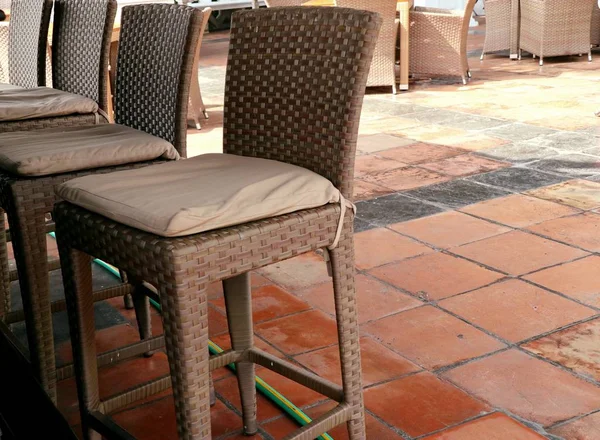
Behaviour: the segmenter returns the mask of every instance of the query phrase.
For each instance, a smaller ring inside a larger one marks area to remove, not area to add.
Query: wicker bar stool
[[[52,80],[54,88],[38,87],[31,84],[29,89],[4,92],[0,95],[0,133],[52,127],[64,127],[108,122],[105,112],[108,105],[107,83],[109,50],[116,7],[116,0],[59,0],[55,2],[54,14],[52,55]],[[45,76],[42,71],[42,58],[45,54],[46,40],[43,40],[44,50],[38,58],[40,85],[45,86]],[[9,56],[11,66],[14,58],[19,59],[12,52],[20,50],[10,37]],[[9,72],[9,77],[14,84],[16,79],[12,67]],[[18,21],[11,12],[11,29]],[[37,2],[41,0],[14,0],[13,4],[20,2]]]
[[[65,202],[57,203],[54,212],[74,351],[82,424],[86,440],[114,432],[105,417],[121,403],[130,401],[131,393],[101,402],[98,396],[98,381],[91,296],[90,254],[122,267],[127,273],[156,287],[161,306],[180,439],[211,439],[209,400],[209,371],[236,362],[245,432],[252,435],[257,430],[254,364],[262,365],[341,403],[334,409],[286,438],[310,440],[339,424],[347,423],[351,440],[365,439],[358,329],[354,277],[353,212],[343,197],[351,197],[358,126],[363,97],[381,20],[378,14],[353,9],[296,7],[240,11],[233,15],[227,73],[224,112],[224,154],[204,155],[182,161],[102,176],[88,176],[62,184],[56,191]],[[254,347],[249,271],[311,251],[327,248],[333,276],[343,381],[341,387]],[[233,349],[208,358],[207,287],[214,281],[223,281],[229,326]]]
[[[395,70],[396,56],[396,43],[398,35],[399,26],[399,22],[396,22],[396,16],[397,0],[336,0],[336,5],[342,7],[346,7],[371,11],[379,13],[383,20],[378,42],[374,52],[373,59],[367,83],[367,87],[376,86],[392,86],[393,95],[397,93],[397,83]]]
[[[155,4],[125,7],[123,11],[115,105],[116,124],[107,124],[45,129],[0,134],[0,204],[7,212],[13,239],[33,367],[48,393],[55,398],[55,381],[73,371],[70,366],[56,372],[55,365],[51,311],[65,309],[64,301],[50,304],[46,240],[45,215],[50,212],[56,199],[54,187],[77,176],[141,167],[186,155],[187,106],[194,54],[204,13],[185,6]],[[147,298],[136,293],[142,287],[132,278],[129,284],[94,293],[94,300],[101,300],[133,292],[141,337],[147,341],[123,349],[123,353],[140,354],[156,348],[162,344],[162,340],[149,340],[151,332]],[[99,362],[109,363],[122,356],[118,351],[103,357]],[[151,38],[159,32],[170,35],[169,39]]]
[[[588,54],[588,61],[592,62],[591,46],[590,41],[593,4],[598,0],[520,0],[521,8],[521,30],[519,54],[524,50],[532,54],[534,58],[539,56],[539,65],[543,67],[544,57]]]
[[[510,50],[511,38],[512,12],[512,0],[485,0],[486,33],[484,45],[480,59],[483,60],[486,53]]]
[[[456,75],[462,78],[463,84],[467,84],[467,79],[471,77],[468,61],[467,50],[467,41],[470,21],[472,16],[476,0],[467,0],[464,10],[456,11],[425,7],[415,7],[410,14],[410,74],[449,75]]]

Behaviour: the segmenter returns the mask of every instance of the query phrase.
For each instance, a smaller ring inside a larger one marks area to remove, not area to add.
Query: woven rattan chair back
[[[0,83],[9,83],[8,72],[8,51],[9,31],[9,27],[4,24],[0,24]]]
[[[398,32],[398,25],[396,22],[396,16],[397,0],[336,0],[336,6],[372,11],[380,14],[383,20],[382,25],[370,70],[367,86],[392,86],[394,94],[396,92],[396,77],[395,72],[396,50],[396,44]]]
[[[481,57],[482,60],[486,53],[506,50],[510,49],[511,38],[512,0],[486,0],[485,5],[486,31],[485,42]]]
[[[224,152],[228,153],[276,160],[307,168],[327,178],[348,198],[352,198],[354,167],[358,124],[364,91],[358,91],[363,79],[359,77],[350,82],[348,73],[356,68],[356,58],[362,49],[350,43],[355,37],[347,24],[352,11],[344,8],[328,8],[316,9],[301,7],[297,8],[272,8],[269,15],[257,12],[237,15],[232,27],[226,79],[224,111]],[[343,51],[330,50],[330,44],[324,44],[334,34],[338,43],[344,34],[349,40]],[[337,23],[343,23],[344,27],[336,32]],[[363,24],[357,22],[356,33]]]
[[[103,111],[108,109],[108,68],[109,54],[113,24],[117,6],[116,0],[56,0],[54,11],[52,56],[53,87],[68,92],[84,96],[98,102]]]
[[[182,157],[186,157],[186,137],[188,102],[190,83],[203,15],[192,8],[179,5],[152,4],[123,7],[121,19],[121,30],[117,66],[115,98],[115,122],[141,130],[164,139],[173,144]]]
[[[8,74],[11,84],[29,88],[46,85],[46,53],[48,30],[52,4],[52,0],[13,0],[11,4],[11,14],[9,30],[8,57]]]
[[[266,3],[267,7],[287,7],[296,6],[300,6],[307,0],[266,0]]]
[[[600,6],[597,0],[596,2],[595,0],[592,14],[591,31],[591,44],[595,46],[600,46]]]

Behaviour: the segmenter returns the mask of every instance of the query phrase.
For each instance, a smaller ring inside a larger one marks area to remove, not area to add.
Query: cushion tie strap
[[[348,208],[352,210],[355,215],[356,213],[356,206],[351,202],[343,197],[343,196],[340,192],[340,205],[341,209],[340,216],[337,228],[335,237],[333,242],[328,248],[328,250],[332,250],[336,248],[340,239],[343,227],[346,211]]]

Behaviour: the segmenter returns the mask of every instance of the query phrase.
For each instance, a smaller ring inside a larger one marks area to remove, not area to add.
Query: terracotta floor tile
[[[302,289],[331,280],[327,271],[327,266],[322,256],[315,253],[307,253],[288,260],[282,261],[265,267],[260,270],[261,274],[293,293],[298,290]]]
[[[468,154],[441,160],[436,162],[432,162],[421,164],[420,167],[446,175],[454,177],[460,177],[475,174],[479,174],[510,166],[511,165],[507,163],[484,158],[479,156]]]
[[[355,234],[355,255],[356,265],[358,269],[365,270],[418,255],[433,252],[432,249],[411,239],[384,228],[379,228]]]
[[[451,211],[424,218],[396,224],[389,227],[391,229],[418,239],[440,248],[448,248],[483,239],[509,231],[510,229],[454,211]]]
[[[337,328],[334,320],[320,311],[313,310],[261,323],[255,326],[255,331],[262,337],[287,354],[297,354],[337,343]]]
[[[600,251],[600,214],[592,213],[586,213],[580,215],[551,220],[528,228],[532,232],[569,244],[591,251],[596,252]]]
[[[208,310],[209,338],[223,333],[228,332],[227,318],[220,312],[209,303]]]
[[[370,135],[359,135],[357,149],[363,153],[372,153],[381,151],[412,144],[416,141],[400,137],[382,133]]]
[[[434,161],[446,158],[460,155],[465,153],[465,151],[460,149],[439,145],[424,143],[416,143],[412,145],[392,149],[379,153],[380,156],[409,164],[414,164]]]
[[[516,350],[509,350],[456,368],[443,374],[459,386],[495,407],[501,407],[521,417],[546,426],[579,415],[585,414],[600,407],[600,388],[582,380],[550,364],[534,358]]]
[[[573,180],[545,187],[527,192],[536,197],[553,201],[586,210],[592,209],[600,207],[600,183],[584,180]]]
[[[175,416],[174,403],[172,397],[168,397],[146,405],[119,413],[113,416],[114,420],[134,436],[141,439],[148,440],[162,440],[171,438],[175,438],[177,432]],[[234,432],[242,428],[242,421],[240,417],[224,405],[221,401],[217,400],[216,405],[211,408],[211,432],[213,438]]]
[[[565,440],[591,440],[600,438],[600,412],[595,413],[557,427],[547,430],[551,433]]]
[[[586,255],[586,252],[549,240],[519,231],[514,231],[452,249],[453,253],[460,255],[513,275],[521,275],[549,266],[575,259]]]
[[[600,256],[593,255],[573,262],[550,268],[526,276],[525,279],[529,280],[555,291],[559,292],[576,299],[582,302],[596,307],[600,307],[600,279],[597,275],[600,271]]]
[[[451,296],[489,284],[503,277],[503,275],[486,269],[468,261],[442,253],[436,252],[374,269],[369,272],[376,277],[426,300],[437,300]]]
[[[376,386],[365,391],[365,404],[367,408],[388,423],[414,437],[423,435],[481,414],[488,410],[487,406],[471,397],[459,389],[427,372],[414,375]]]
[[[422,305],[422,302],[387,285],[367,275],[359,274],[356,277],[357,302],[359,321],[362,324],[395,313]],[[303,291],[299,292],[300,296],[311,305],[320,309],[331,315],[335,316],[335,306],[333,294],[333,287],[332,283],[325,283]]]
[[[526,427],[520,423],[501,413],[494,413],[461,425],[424,438],[423,440],[507,440],[543,440],[545,437]]]
[[[310,306],[293,295],[274,285],[267,285],[252,290],[252,302],[253,320],[255,323],[303,311],[310,309]],[[222,313],[226,313],[225,301],[223,297],[218,299],[211,301]]]
[[[368,386],[402,376],[406,374],[418,371],[420,368],[372,339],[368,337],[361,337],[361,351],[363,382],[363,386]],[[309,368],[317,374],[327,379],[335,382],[341,384],[341,376],[339,352],[339,346],[333,346],[294,357],[298,362]]]
[[[381,341],[416,363],[429,369],[435,369],[489,353],[503,348],[504,344],[500,342],[460,320],[442,311],[431,306],[424,306],[381,319],[363,326],[363,331],[374,336],[377,340]]]
[[[589,317],[595,314],[593,310],[552,293],[519,280],[512,279],[442,301],[440,306],[461,317],[469,322],[512,342],[518,342]]]
[[[362,176],[369,174],[387,171],[405,166],[406,164],[375,154],[360,156],[355,159],[355,178],[359,178]]]
[[[542,222],[548,220],[574,214],[581,211],[576,209],[555,203],[531,197],[520,195],[509,195],[511,196],[486,201],[473,205],[465,207],[461,211],[480,217],[510,226],[519,228]]]
[[[523,348],[560,364],[581,374],[600,381],[600,352],[598,349],[598,342],[600,339],[600,320],[594,320],[579,324],[530,342],[524,345]]]
[[[357,179],[354,182],[354,188],[353,192],[354,196],[354,201],[367,200],[383,196],[394,192],[393,190],[377,185]]]
[[[377,173],[369,174],[362,177],[364,181],[375,184],[398,191],[412,189],[419,187],[436,183],[440,183],[448,180],[448,177],[434,172],[415,167],[406,167]]]

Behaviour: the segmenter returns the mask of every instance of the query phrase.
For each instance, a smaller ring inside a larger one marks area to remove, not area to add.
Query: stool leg
[[[10,312],[11,308],[10,283],[10,278],[7,246],[5,220],[4,219],[4,211],[0,208],[0,321],[3,320],[5,315]]]
[[[223,288],[230,335],[233,349],[237,351],[243,351],[253,346],[253,329],[251,299],[250,274],[246,273],[223,281]],[[236,368],[242,405],[244,431],[246,435],[253,435],[257,433],[256,411],[255,365],[251,362],[236,362]]]
[[[99,396],[98,373],[96,354],[93,292],[92,283],[91,258],[84,253],[73,249],[63,248],[58,237],[59,250],[61,258],[61,264],[67,309],[68,314],[74,360],[83,434],[84,440],[100,440],[101,436],[89,427],[87,416],[92,412],[100,410],[101,405]]]
[[[56,403],[56,375],[52,319],[47,254],[45,212],[32,206],[28,203],[24,203],[25,206],[12,206],[7,209],[12,241],[18,272],[29,346],[30,356],[33,369],[41,384],[52,400]]]
[[[342,374],[342,382],[346,404],[351,408],[351,418],[347,423],[350,440],[361,440],[366,439],[361,374],[361,365],[358,320],[354,277],[355,273],[354,258],[353,225],[352,227],[353,215],[346,214],[342,235],[338,245],[330,254],[332,269],[336,313]]]
[[[146,289],[140,280],[129,280],[133,286],[133,291],[131,295],[135,312],[135,317],[140,335],[140,339],[144,340],[152,337],[152,318],[150,312],[150,298],[145,294]],[[146,357],[151,357],[154,353],[154,351],[149,351],[143,354]]]
[[[179,266],[173,265],[170,281],[159,285],[162,309],[162,316],[166,346],[169,361],[179,440],[211,440],[210,413],[208,330],[208,313],[206,291],[207,286],[195,279],[191,280],[183,277],[188,276],[187,272],[175,273]]]

